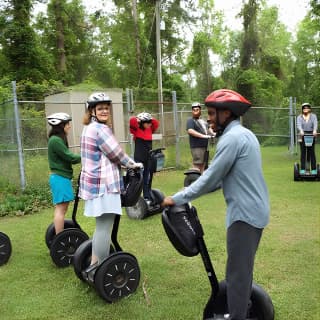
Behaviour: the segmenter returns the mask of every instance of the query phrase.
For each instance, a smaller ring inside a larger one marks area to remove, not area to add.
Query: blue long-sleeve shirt
[[[188,187],[172,196],[174,202],[178,205],[188,202],[222,186],[224,195],[227,205],[226,223],[227,229],[234,221],[242,221],[258,228],[263,228],[269,223],[269,197],[267,187],[263,176],[261,158],[260,145],[255,135],[249,130],[243,127],[238,120],[234,120],[227,126],[218,142],[215,155],[208,168],[199,178]]]

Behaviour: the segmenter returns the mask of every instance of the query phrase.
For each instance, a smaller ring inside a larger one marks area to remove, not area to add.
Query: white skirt
[[[103,196],[88,200],[85,201],[84,211],[84,215],[88,217],[98,217],[105,213],[122,214],[121,203],[121,198],[119,193],[105,193]]]

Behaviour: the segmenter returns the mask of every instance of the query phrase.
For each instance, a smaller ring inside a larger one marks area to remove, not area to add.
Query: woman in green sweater
[[[80,155],[72,153],[69,149],[68,144],[67,135],[71,128],[71,117],[65,113],[55,113],[47,117],[48,124],[52,127],[49,133],[48,150],[48,157],[50,172],[49,182],[53,200],[53,204],[55,205],[54,216],[54,222],[56,235],[64,229],[64,223],[65,215],[69,206],[69,202],[74,200],[74,195],[71,181],[73,174],[72,164],[80,163],[81,159]]]

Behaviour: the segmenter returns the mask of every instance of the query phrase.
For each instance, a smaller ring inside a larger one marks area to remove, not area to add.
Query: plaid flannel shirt
[[[101,196],[106,193],[120,193],[123,184],[120,167],[121,164],[126,167],[134,162],[123,150],[114,136],[111,129],[106,125],[98,122],[93,119],[90,124],[84,127],[81,138],[81,161],[82,167],[80,181],[80,186],[79,195],[82,199],[87,200]]]

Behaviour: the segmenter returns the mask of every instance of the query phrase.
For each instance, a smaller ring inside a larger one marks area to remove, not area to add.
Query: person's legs
[[[91,266],[97,262],[100,264],[105,258],[109,256],[110,247],[111,239],[111,234],[115,215],[111,213],[106,213],[96,218],[96,226],[92,242],[92,253]]]
[[[299,169],[304,170],[305,170],[306,154],[306,148],[304,143],[303,140],[300,144],[300,162],[301,168]]]
[[[150,170],[149,163],[147,162],[143,162],[144,167],[143,170],[143,197],[150,200],[151,196],[150,195],[150,190],[151,186],[149,185],[150,183]]]
[[[317,169],[316,167],[316,163],[315,148],[315,142],[313,142],[312,146],[311,146],[309,151],[310,153],[310,154],[311,170],[315,170]]]
[[[55,205],[54,215],[54,219],[55,233],[57,234],[64,230],[64,221],[66,213],[68,208],[69,202],[64,202]]]
[[[206,149],[204,148],[192,148],[191,151],[193,162],[193,167],[198,169],[199,171],[200,169],[200,173],[203,173],[205,165],[204,161],[204,157]]]
[[[51,174],[49,179],[49,183],[52,194],[52,199],[55,206],[54,213],[54,222],[56,234],[60,233],[64,228],[64,221],[67,210],[68,210],[69,202],[74,200],[74,196],[73,191],[72,184],[71,180],[61,176],[55,174]]]
[[[242,320],[246,319],[247,311],[252,288],[253,271],[255,254],[262,234],[262,230],[243,222],[239,221],[232,224],[227,231],[227,253],[228,255],[226,271],[227,293],[227,299],[230,317],[230,320]]]

